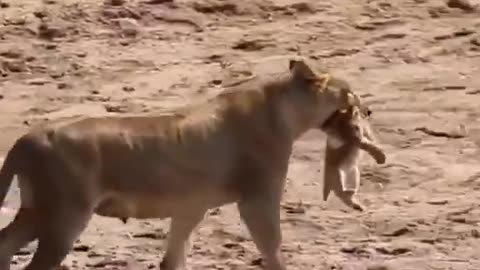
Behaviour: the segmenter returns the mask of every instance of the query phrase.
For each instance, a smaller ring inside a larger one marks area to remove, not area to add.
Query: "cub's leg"
[[[85,228],[93,213],[93,207],[80,207],[75,204],[63,201],[60,209],[50,210],[55,208],[51,204],[49,209],[42,208],[39,213],[38,234],[38,247],[30,263],[24,270],[56,270],[60,265],[71,249],[74,242]]]
[[[347,205],[355,210],[364,212],[365,208],[357,198],[357,193],[360,186],[360,172],[358,167],[359,166],[355,164],[350,167],[340,169],[339,175],[341,178],[341,186],[335,189],[336,195]]]
[[[248,198],[244,201],[238,203],[238,207],[240,215],[247,227],[257,247],[266,263],[266,270],[287,270],[281,256],[281,246],[282,238],[280,224],[280,202],[279,198],[270,196],[266,194],[259,195],[254,198]]]
[[[384,164],[386,161],[386,155],[384,151],[375,143],[365,138],[363,138],[360,142],[359,147],[373,157],[378,164]]]
[[[172,217],[168,238],[166,251],[160,266],[160,270],[171,270],[184,269],[186,262],[186,255],[189,249],[189,238],[191,233],[202,220],[206,211],[204,209],[187,215],[180,215]]]
[[[19,249],[23,247],[36,238],[35,230],[36,226],[36,222],[35,213],[33,209],[24,208],[20,208],[14,219],[7,227],[3,228],[0,232],[0,269],[5,270],[9,270],[11,261],[13,256]]]

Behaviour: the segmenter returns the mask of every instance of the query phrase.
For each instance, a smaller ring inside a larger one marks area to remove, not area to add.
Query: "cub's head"
[[[327,73],[320,73],[311,68],[304,60],[290,60],[289,65],[295,92],[306,97],[303,109],[310,119],[311,124],[311,128],[318,128],[322,126],[325,121],[337,111],[344,111],[350,108],[354,105],[360,106],[360,99],[352,92],[348,83],[341,79],[334,77]]]

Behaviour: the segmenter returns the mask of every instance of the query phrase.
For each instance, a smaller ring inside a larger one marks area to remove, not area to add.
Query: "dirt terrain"
[[[17,137],[30,127],[43,122],[72,116],[147,112],[199,101],[222,91],[222,87],[256,76],[264,76],[286,70],[289,56],[300,55],[311,58],[319,66],[347,79],[373,109],[372,123],[388,155],[387,164],[379,166],[367,157],[363,160],[361,198],[368,207],[368,212],[359,213],[344,207],[334,195],[326,203],[321,199],[324,135],[316,131],[308,132],[296,145],[291,161],[282,214],[283,250],[289,269],[404,270],[438,269],[478,270],[480,265],[480,12],[471,0],[471,6],[437,0],[326,0],[322,1],[272,0],[150,0],[0,0],[0,151],[4,154]],[[169,220],[130,221],[125,225],[119,220],[96,216],[64,263],[72,269],[156,269],[161,258]],[[260,269],[259,254],[233,206],[229,205],[212,211],[197,230],[188,263],[189,269]],[[35,244],[21,250],[15,260],[18,267],[29,261]],[[7,207],[14,208],[19,203],[14,189],[8,198]],[[15,212],[1,213],[0,227],[9,221]]]

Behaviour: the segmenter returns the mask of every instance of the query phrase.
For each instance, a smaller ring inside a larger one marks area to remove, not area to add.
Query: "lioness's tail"
[[[7,154],[4,160],[3,166],[0,170],[0,210],[5,200],[7,194],[12,182],[13,182],[13,178],[16,172],[15,163],[16,156],[18,155],[18,143],[15,143],[15,144],[12,148]]]

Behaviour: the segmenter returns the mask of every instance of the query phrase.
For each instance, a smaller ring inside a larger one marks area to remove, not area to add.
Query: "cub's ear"
[[[345,112],[350,108],[353,106],[360,106],[360,99],[356,95],[349,91],[347,90],[343,90],[342,88],[341,92],[341,96],[339,105],[339,109],[341,112]]]
[[[289,61],[289,69],[291,73],[292,73],[294,77],[301,78],[307,80],[314,80],[318,79],[318,75],[317,74],[305,61],[306,60],[298,59],[293,59]]]

